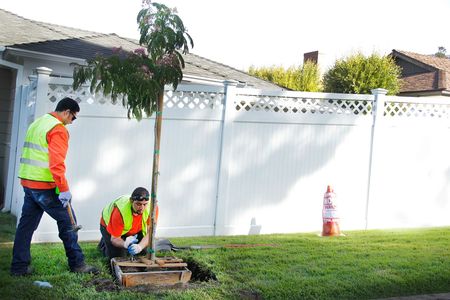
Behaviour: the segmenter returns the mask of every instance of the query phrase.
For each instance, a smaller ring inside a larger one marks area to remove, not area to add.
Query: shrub
[[[388,90],[388,94],[398,94],[400,87],[400,83],[399,79],[400,73],[400,67],[396,65],[393,59],[389,56],[381,56],[375,53],[366,58],[363,54],[359,53],[343,59],[337,60],[332,68],[325,73],[323,81],[324,83],[324,89],[326,92],[360,94],[370,94],[372,89],[381,88]]]
[[[320,73],[316,64],[308,61],[303,66],[295,67],[297,66],[292,66],[286,69],[280,66],[264,67],[258,68],[251,66],[248,72],[252,75],[290,89],[298,91],[303,91],[316,92],[321,91]]]

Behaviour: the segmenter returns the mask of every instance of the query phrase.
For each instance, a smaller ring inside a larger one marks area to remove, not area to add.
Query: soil
[[[261,295],[258,292],[254,291],[243,290],[241,291],[240,292],[240,299],[249,300],[261,300],[263,299]]]
[[[186,262],[188,264],[187,268],[192,272],[191,281],[194,282],[207,282],[212,280],[217,281],[216,275],[206,266],[197,262],[193,259],[192,258],[188,258],[187,257]]]
[[[187,284],[178,284],[171,286],[159,286],[157,287],[148,285],[144,285],[126,288],[120,285],[116,280],[104,278],[94,278],[90,281],[86,283],[86,286],[94,286],[97,292],[107,291],[108,292],[119,292],[122,290],[141,292],[161,292],[165,290],[178,289],[195,289],[202,282],[216,282],[217,280],[216,275],[206,266],[197,262],[193,258],[189,258],[184,261],[188,264],[187,268],[192,272],[191,281]],[[141,268],[127,268],[126,273],[138,272],[142,272]],[[243,299],[261,299],[252,295]],[[246,295],[249,293],[243,293]]]
[[[119,291],[123,288],[122,287],[118,285],[115,281],[111,279],[99,278],[93,278],[92,280],[86,283],[87,288],[88,286],[94,286],[96,291],[99,292],[105,291],[110,292],[115,292]]]

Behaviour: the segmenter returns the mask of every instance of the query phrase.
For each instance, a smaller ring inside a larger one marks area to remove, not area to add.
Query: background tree
[[[140,121],[143,116],[143,112],[149,117],[156,111],[151,196],[151,224],[152,228],[148,230],[149,238],[149,255],[151,259],[155,259],[154,243],[155,223],[155,208],[157,204],[157,189],[159,169],[159,157],[164,91],[164,85],[171,85],[175,89],[181,81],[183,76],[184,60],[180,52],[189,53],[189,46],[193,48],[193,42],[186,30],[182,21],[176,13],[175,9],[171,9],[164,5],[143,0],[143,7],[136,17],[140,31],[139,45],[146,47],[137,49],[132,52],[126,52],[119,48],[114,49],[114,54],[109,57],[97,56],[88,62],[87,66],[75,65],[73,74],[74,80],[73,86],[75,90],[86,82],[90,81],[90,89],[92,93],[102,91],[105,95],[109,95],[114,103],[121,99],[123,106],[128,109],[128,118],[134,117]]]
[[[398,94],[400,87],[400,83],[399,78],[401,71],[400,67],[396,65],[393,59],[389,56],[381,56],[377,54],[373,54],[366,58],[361,52],[343,59],[337,60],[333,66],[325,73],[323,81],[324,87],[324,91],[328,92],[339,93],[364,94],[371,94],[371,89],[380,88],[388,89],[388,94]]]
[[[445,47],[441,46],[439,47],[438,48],[438,52],[435,53],[435,56],[441,58],[447,58],[446,54],[446,50],[447,51]]]
[[[322,89],[319,69],[315,63],[308,61],[302,66],[296,67],[297,66],[292,66],[286,69],[280,66],[264,67],[258,68],[251,66],[249,69],[248,73],[252,75],[290,89],[300,91],[318,92]]]

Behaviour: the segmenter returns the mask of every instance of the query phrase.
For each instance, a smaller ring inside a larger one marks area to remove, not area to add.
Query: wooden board
[[[185,263],[175,263],[155,264],[150,264],[139,262],[134,262],[128,261],[130,262],[119,262],[115,263],[119,266],[124,267],[137,267],[156,268],[170,268],[187,267],[187,264]]]
[[[163,265],[158,264],[148,260],[144,262],[140,261],[136,262],[127,261],[120,258],[112,258],[111,264],[118,280],[123,286],[128,287],[140,285],[169,286],[181,283],[181,284],[185,284],[190,280],[192,273],[189,269],[186,268],[187,264],[181,262],[177,259],[175,263],[164,262],[172,260],[164,260]],[[127,267],[143,269],[147,271],[126,272]],[[151,271],[147,269],[151,267]]]

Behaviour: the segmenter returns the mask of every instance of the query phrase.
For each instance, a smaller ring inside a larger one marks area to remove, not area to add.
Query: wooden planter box
[[[111,266],[120,284],[126,287],[130,287],[140,285],[163,286],[170,286],[178,284],[185,284],[190,280],[192,273],[187,267],[187,264],[182,262],[182,260],[172,257],[158,259],[154,262],[144,258],[140,258],[134,262],[126,258],[117,258],[119,257],[111,259]]]

